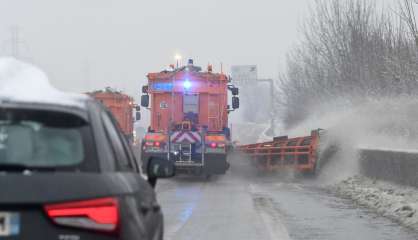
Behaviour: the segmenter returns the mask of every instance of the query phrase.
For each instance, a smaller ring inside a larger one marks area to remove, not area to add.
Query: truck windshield
[[[49,111],[14,109],[0,109],[0,166],[15,165],[20,165],[30,167],[66,167],[79,165],[90,155],[85,146],[91,137],[88,123],[78,116],[66,113]]]

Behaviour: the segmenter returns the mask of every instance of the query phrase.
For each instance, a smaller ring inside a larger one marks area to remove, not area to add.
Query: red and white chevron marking
[[[184,142],[193,143],[201,142],[201,137],[199,133],[198,132],[182,131],[176,131],[178,132],[174,132],[171,136],[171,142],[176,143],[180,143]]]

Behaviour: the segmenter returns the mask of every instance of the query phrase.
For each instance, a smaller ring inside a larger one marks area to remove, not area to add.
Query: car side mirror
[[[234,109],[238,109],[240,104],[239,99],[238,97],[234,96],[232,99],[232,108]]]
[[[161,178],[169,178],[174,176],[175,174],[175,168],[174,163],[163,158],[153,157],[154,158],[150,158],[148,163],[147,172],[148,180],[153,187],[154,187],[156,183],[156,179]]]
[[[141,106],[144,107],[148,107],[149,105],[149,95],[142,95],[141,98]]]

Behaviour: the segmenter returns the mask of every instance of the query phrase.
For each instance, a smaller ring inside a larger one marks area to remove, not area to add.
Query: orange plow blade
[[[288,136],[275,137],[273,141],[246,145],[241,145],[237,147],[238,151],[242,152],[250,157],[252,163],[259,169],[267,172],[271,172],[279,170],[288,169],[296,170],[297,172],[306,173],[315,173],[318,156],[319,140],[320,129],[312,131],[310,136],[291,138],[286,137]]]

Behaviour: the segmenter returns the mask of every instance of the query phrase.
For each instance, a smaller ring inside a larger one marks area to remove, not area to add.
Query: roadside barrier
[[[360,158],[360,170],[362,175],[369,177],[393,182],[404,185],[408,185],[418,187],[418,151],[393,150],[385,149],[368,149],[364,148],[359,150]]]

